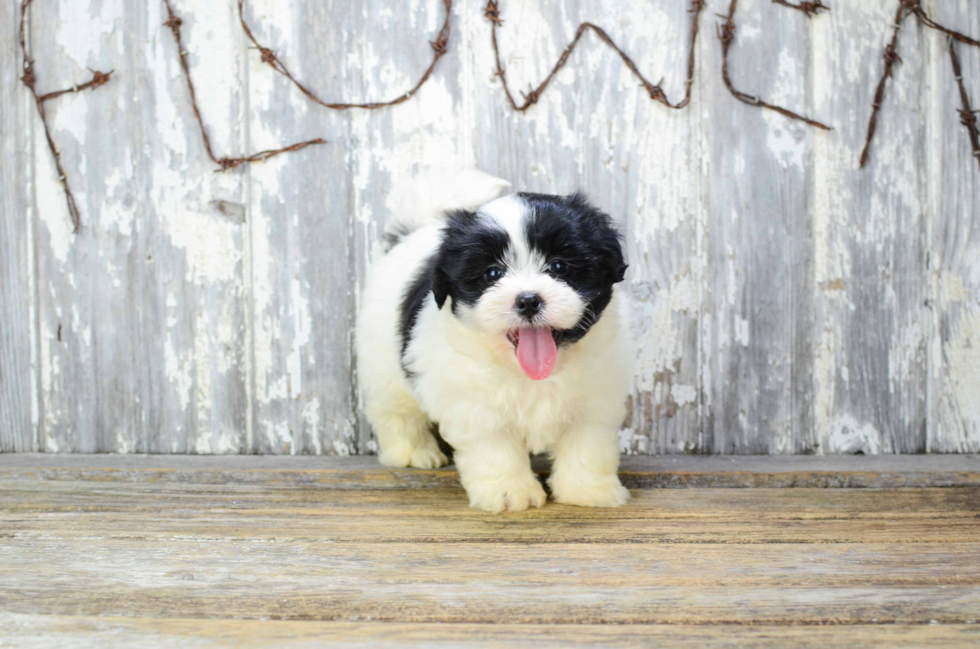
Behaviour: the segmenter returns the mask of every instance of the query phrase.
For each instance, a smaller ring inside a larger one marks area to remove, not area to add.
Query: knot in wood
[[[489,0],[485,8],[484,14],[487,19],[496,24],[502,24],[502,21],[499,15],[499,10],[495,1],[493,0]]]

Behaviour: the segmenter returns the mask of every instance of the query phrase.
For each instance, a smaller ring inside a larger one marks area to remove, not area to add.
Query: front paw
[[[464,485],[470,500],[470,507],[496,513],[506,510],[511,511],[524,511],[531,507],[540,507],[546,502],[546,494],[542,486],[535,476],[532,474],[525,477],[496,482],[489,482],[471,481]]]
[[[594,507],[618,507],[627,503],[630,498],[630,492],[621,484],[617,474],[598,476],[591,475],[585,476],[554,473],[549,481],[554,499],[558,503],[581,506]]]
[[[379,460],[382,465],[393,467],[413,467],[423,469],[433,469],[448,465],[448,459],[440,450],[436,441],[430,436],[418,446],[413,447],[406,445],[393,449],[383,449],[379,456]]]

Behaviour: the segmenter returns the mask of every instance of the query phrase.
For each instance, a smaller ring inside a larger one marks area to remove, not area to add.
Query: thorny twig
[[[518,105],[507,83],[506,73],[501,61],[497,36],[497,29],[502,23],[497,0],[489,0],[483,12],[485,16],[491,23],[491,37],[496,63],[496,75],[500,77],[508,101],[514,111],[523,112],[535,104],[556,74],[564,67],[573,51],[587,30],[591,30],[604,42],[617,52],[625,64],[646,90],[651,99],[659,102],[670,108],[679,109],[685,107],[690,100],[695,64],[695,49],[698,32],[700,14],[705,4],[705,0],[692,0],[691,7],[692,18],[691,37],[688,60],[688,70],[684,99],[675,104],[669,100],[659,83],[655,84],[649,81],[639,70],[633,61],[612,39],[603,29],[592,23],[586,22],[580,24],[573,39],[565,49],[550,72],[540,84],[526,93],[521,92],[525,100]]]
[[[897,51],[898,37],[902,22],[907,15],[913,14],[921,24],[947,34],[952,39],[967,44],[980,47],[980,42],[964,34],[947,28],[933,21],[925,12],[921,5],[921,0],[900,0],[893,25],[893,33],[891,41],[886,47],[884,55],[885,66],[876,90],[865,143],[861,156],[859,165],[862,169],[867,161],[871,142],[876,129],[877,116],[883,100],[886,81],[892,74],[892,69],[895,62],[902,63]],[[964,117],[964,122],[971,134],[971,141],[975,141],[975,131],[971,129],[971,125],[975,128],[975,117],[971,114],[972,121],[968,122]],[[962,82],[960,73],[956,73],[957,80],[961,82],[961,94],[965,107],[969,105]],[[955,68],[959,66],[959,61],[951,48],[951,59]]]
[[[724,83],[733,96],[744,103],[769,109],[794,119],[802,121],[812,126],[826,130],[833,130],[829,126],[779,106],[767,102],[758,97],[753,96],[738,90],[732,84],[728,70],[728,55],[730,47],[734,39],[734,33],[735,29],[734,18],[737,8],[737,0],[730,0],[729,11],[724,22],[718,25],[718,37],[721,42],[722,52],[722,75]]]
[[[893,67],[896,62],[901,63],[902,61],[898,54],[897,49],[898,38],[901,24],[905,17],[905,0],[900,0],[898,8],[892,28],[893,34],[891,41],[886,47],[883,57],[885,63],[882,75],[878,83],[875,94],[864,147],[860,158],[859,167],[863,168],[866,164],[872,139],[876,130],[877,116],[883,100],[886,81],[892,74]]]
[[[113,72],[103,73],[99,71],[94,71],[92,80],[72,88],[39,95],[36,87],[37,81],[33,67],[34,62],[31,58],[27,44],[27,35],[30,27],[27,18],[27,11],[33,0],[22,0],[19,30],[19,42],[23,57],[22,67],[23,71],[22,82],[31,92],[44,129],[47,142],[53,158],[60,182],[64,188],[68,210],[72,221],[75,234],[79,231],[81,223],[79,211],[60,158],[60,153],[55,145],[47,119],[44,103],[61,95],[96,88],[108,82]]]
[[[907,12],[915,15],[919,22],[924,25],[942,32],[960,42],[970,45],[980,47],[980,41],[979,41],[964,34],[945,27],[933,21],[925,12],[921,5],[921,0],[902,0]]]
[[[231,169],[248,163],[265,160],[280,154],[299,150],[311,145],[327,143],[324,139],[318,138],[293,144],[279,149],[263,151],[249,156],[233,158],[216,156],[197,104],[195,88],[191,77],[187,60],[187,53],[182,42],[180,29],[183,21],[175,14],[170,0],[164,0],[168,15],[168,20],[163,24],[170,29],[177,46],[180,63],[190,96],[192,108],[199,126],[204,145],[209,158],[220,167],[221,171]]]
[[[817,15],[820,10],[825,10],[829,11],[829,7],[823,4],[820,0],[806,1],[802,1],[797,4],[793,4],[787,0],[771,0],[776,4],[800,11],[807,15],[809,17],[812,15]]]
[[[93,76],[91,80],[80,85],[65,89],[48,93],[39,98],[43,102],[50,100],[65,94],[75,93],[92,88],[96,88],[107,83],[110,79],[114,71],[110,71],[105,73],[96,70],[92,72]]]
[[[980,130],[978,130],[976,111],[972,109],[964,82],[959,58],[956,52],[954,38],[949,39],[949,52],[954,75],[958,85],[962,105],[962,109],[958,111],[961,118],[961,122],[967,130],[971,143],[973,155],[980,165]]]
[[[238,5],[241,25],[247,37],[260,53],[262,61],[287,78],[313,102],[330,109],[343,110],[352,108],[375,109],[400,104],[415,95],[431,76],[438,61],[447,52],[450,34],[450,23],[452,0],[443,0],[445,11],[444,22],[434,41],[429,42],[434,52],[432,61],[416,84],[406,92],[389,101],[357,103],[328,102],[322,99],[306,86],[295,78],[286,66],[272,50],[260,44],[257,40],[245,19],[244,0],[238,0]]]

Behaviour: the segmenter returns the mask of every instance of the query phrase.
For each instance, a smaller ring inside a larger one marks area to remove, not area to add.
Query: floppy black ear
[[[616,275],[615,283],[622,282],[625,278],[625,273],[628,268],[628,264],[623,263],[625,264],[621,264],[617,270]]]
[[[430,274],[430,278],[432,289],[437,306],[441,310],[445,303],[451,288],[451,283],[446,273],[442,269],[437,262],[433,267]]]
[[[621,237],[612,225],[611,219],[609,219],[604,244],[604,253],[605,260],[604,264],[613,283],[623,282],[628,265],[625,262],[622,251],[621,241]]]

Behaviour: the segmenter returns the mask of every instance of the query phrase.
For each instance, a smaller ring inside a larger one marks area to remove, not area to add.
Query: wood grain
[[[160,648],[265,646],[282,647],[337,646],[360,647],[462,647],[507,646],[566,647],[571,646],[634,647],[640,644],[656,644],[661,646],[714,648],[744,646],[780,649],[787,646],[812,648],[959,646],[968,646],[980,639],[980,625],[924,625],[768,626],[652,625],[554,625],[396,623],[230,620],[49,616],[18,614],[0,614],[0,623],[15,646],[38,647],[61,647],[69,643],[77,647],[104,647],[107,643],[130,644],[147,643]]]
[[[932,39],[946,39],[918,28],[912,20],[903,25],[899,38],[899,52],[904,62],[889,81],[868,165],[861,171],[857,162],[863,145],[877,81],[882,72],[884,48],[891,36],[897,3],[845,3],[812,22],[814,35],[814,75],[822,84],[815,89],[815,107],[836,129],[820,140],[814,159],[815,245],[815,379],[813,396],[819,447],[823,452],[906,453],[926,450],[927,349],[930,334],[925,303],[928,293],[925,277],[927,184],[939,178],[918,172],[926,163],[927,141],[925,112],[929,74],[926,52]],[[854,59],[870,62],[859,75],[850,71]]]
[[[381,466],[374,457],[188,456],[145,455],[23,454],[0,456],[0,478],[13,480],[74,481],[82,480],[159,483],[327,486],[333,489],[389,489],[458,487],[458,479],[453,466],[435,470],[393,469]],[[980,455],[862,456],[669,456],[624,456],[621,461],[620,479],[633,489],[706,487],[719,488],[833,488],[980,487]],[[550,466],[545,458],[535,458],[532,467],[544,478]]]
[[[815,425],[812,416],[813,365],[812,336],[813,219],[801,217],[808,213],[811,193],[808,172],[814,141],[828,136],[776,113],[741,103],[725,87],[716,66],[721,57],[721,43],[708,32],[710,70],[705,70],[706,101],[719,109],[704,117],[702,128],[709,143],[710,175],[707,185],[707,230],[705,302],[702,308],[703,353],[711,381],[705,383],[704,452],[793,453],[814,452]],[[733,85],[741,91],[810,115],[807,85],[810,49],[807,17],[770,2],[741,3],[729,59]]]
[[[249,49],[239,27],[236,1],[176,4],[206,126],[220,155],[237,155],[320,136],[330,143],[219,175],[206,160],[160,5],[52,0],[33,4],[34,53],[41,91],[69,87],[94,69],[115,70],[109,85],[49,101],[51,125],[82,212],[83,230],[72,235],[61,191],[19,76],[15,7],[6,8],[0,39],[3,66],[2,277],[0,347],[0,451],[345,454],[374,452],[373,434],[361,417],[351,348],[353,316],[366,267],[379,252],[384,221],[407,204],[417,172],[474,166],[512,181],[515,189],[549,192],[585,191],[622,226],[630,268],[624,291],[631,299],[637,364],[620,446],[625,453],[848,453],[977,452],[980,448],[979,174],[956,111],[958,101],[942,34],[908,21],[898,39],[902,63],[888,84],[867,169],[856,166],[897,1],[845,3],[811,17],[764,0],[740,1],[729,65],[737,87],[829,123],[835,130],[821,132],[734,99],[722,83],[716,24],[728,2],[710,0],[703,11],[691,105],[677,112],[649,99],[615,52],[588,34],[536,105],[521,115],[510,110],[496,76],[484,1],[456,0],[449,51],[416,97],[390,110],[333,112],[311,104]],[[443,8],[440,0],[298,3],[246,2],[254,29],[303,80],[325,97],[350,100],[391,99],[427,66]],[[543,79],[583,20],[600,25],[672,99],[683,95],[691,3],[581,0],[559,3],[501,0],[500,54],[515,93]],[[976,2],[952,0],[923,5],[937,21],[967,30],[978,23]],[[980,70],[979,48],[959,47],[967,80]],[[980,106],[980,86],[967,85]]]
[[[142,343],[137,360],[145,393],[140,396],[142,447],[127,447],[128,435],[119,435],[117,444],[104,450],[164,453],[239,453],[247,451],[248,356],[246,279],[251,271],[246,258],[247,239],[242,215],[248,179],[240,172],[218,173],[207,157],[194,119],[174,40],[164,23],[166,16],[163,3],[130,6],[138,32],[151,46],[133,46],[133,70],[148,70],[148,101],[136,94],[141,124],[159,124],[155,129],[140,128],[140,146],[149,153],[138,169],[139,194],[148,196],[140,239],[143,258],[135,268],[142,280],[140,300]],[[233,3],[210,3],[197,9],[192,3],[174,2],[184,22],[182,32],[202,116],[218,156],[241,154],[247,150],[245,89],[247,85],[242,36]]]
[[[421,543],[457,542],[566,543],[791,543],[933,543],[978,541],[978,492],[976,488],[888,490],[750,489],[634,490],[634,502],[624,510],[584,510],[551,503],[534,512],[497,517],[468,509],[462,488],[378,490],[332,489],[327,484],[278,489],[268,484],[128,484],[124,482],[20,482],[4,480],[2,525],[10,531],[18,529],[25,538],[40,539],[53,532],[82,539],[101,536],[166,539],[176,535],[206,535],[270,541],[280,534],[324,542]]]
[[[59,458],[61,479],[46,479],[40,472],[49,455],[4,456],[0,475],[0,640],[31,646],[84,645],[132,638],[160,645],[297,644],[323,637],[362,645],[413,644],[563,643],[572,638],[607,647],[659,638],[679,646],[702,643],[842,646],[878,642],[886,646],[969,642],[976,638],[980,595],[980,487],[873,489],[636,489],[627,507],[601,510],[555,505],[517,514],[493,515],[469,509],[461,488],[432,483],[428,488],[379,489],[364,461],[351,459],[347,476],[327,481],[328,469],[309,468],[318,458],[265,458],[265,481],[253,482],[226,466],[248,458]],[[138,478],[150,462],[162,469],[178,460],[184,465],[182,481]],[[121,479],[98,464],[129,463],[132,479]],[[72,477],[86,459],[90,473]],[[308,473],[319,473],[323,482],[308,482]],[[288,462],[305,469],[274,468]]]
[[[18,8],[14,3],[8,3],[0,9],[0,22],[3,26],[0,36],[0,174],[0,450],[0,452],[37,451],[37,377],[35,369],[35,314],[37,290],[34,284],[34,253],[31,221],[33,213],[32,185],[33,181],[32,120],[34,116],[29,93],[20,91],[21,57],[15,34]]]
[[[957,86],[943,41],[932,39],[930,54],[937,62],[931,67],[935,85],[939,88],[929,105],[930,162],[943,168],[939,180],[930,184],[930,218],[926,222],[929,241],[928,262],[932,335],[928,355],[931,381],[927,450],[934,452],[961,452],[980,447],[977,434],[980,429],[980,336],[980,256],[974,250],[980,242],[980,173],[962,173],[968,168],[975,170],[977,164],[962,125],[946,119],[959,107]],[[980,32],[980,6],[970,2],[937,3],[930,10],[938,23],[960,26],[976,37]],[[964,79],[974,109],[980,107],[980,48],[957,46]]]
[[[259,53],[250,49],[245,56],[248,79],[248,132],[252,150],[275,148],[284,143],[324,136],[328,144],[250,168],[247,225],[249,236],[251,362],[250,451],[259,453],[308,454],[356,452],[352,376],[351,308],[355,297],[347,283],[351,255],[348,241],[352,227],[350,196],[353,177],[347,163],[352,150],[349,134],[350,112],[331,111],[311,103],[283,77],[262,62]],[[359,57],[361,40],[347,40],[346,35],[362,17],[358,2],[295,3],[287,8],[273,1],[252,1],[245,4],[261,41],[266,42],[321,96],[336,98],[350,94],[348,60]]]

